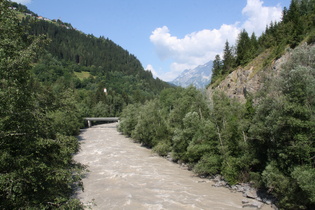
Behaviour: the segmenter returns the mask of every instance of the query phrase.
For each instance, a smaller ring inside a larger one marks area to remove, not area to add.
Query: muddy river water
[[[220,187],[214,187],[212,181],[197,177],[190,171],[183,169],[178,165],[158,156],[147,149],[120,134],[116,129],[117,123],[94,126],[90,128],[82,130],[79,139],[81,143],[81,151],[75,156],[75,160],[87,165],[89,171],[83,180],[84,186],[84,192],[79,192],[77,196],[84,203],[89,207],[93,209],[150,209],[154,210],[165,209],[242,209],[242,201],[244,198],[241,193],[236,192],[232,192],[228,189]],[[262,209],[271,209],[271,207],[266,205]]]

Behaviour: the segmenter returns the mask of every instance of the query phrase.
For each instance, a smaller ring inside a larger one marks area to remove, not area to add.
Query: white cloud
[[[259,0],[247,0],[247,4],[241,13],[248,18],[244,23],[236,23],[229,25],[224,24],[218,29],[206,29],[188,34],[184,38],[179,38],[171,34],[169,28],[165,26],[155,29],[150,36],[150,41],[154,44],[157,54],[161,60],[171,59],[173,62],[170,66],[170,72],[164,73],[161,77],[163,80],[170,81],[174,79],[185,69],[190,69],[214,59],[216,54],[222,54],[225,42],[228,39],[230,46],[235,44],[239,32],[244,28],[249,33],[255,32],[257,36],[260,35],[271,21],[277,21],[281,20],[282,10],[280,6],[272,7],[267,7],[263,6],[263,1]]]
[[[275,7],[267,7],[263,6],[263,1],[257,0],[247,0],[247,3],[246,7],[242,10],[242,14],[247,16],[249,18],[243,23],[242,28],[245,28],[248,33],[256,32],[256,35],[261,35],[261,34],[272,21],[280,21],[282,17],[282,8],[278,5]]]
[[[31,3],[32,0],[12,0],[17,3],[24,4],[24,5],[27,4]]]
[[[155,29],[150,37],[151,42],[155,45],[158,55],[162,60],[171,58],[181,63],[194,64],[198,63],[203,60],[208,61],[205,57],[210,57],[215,56],[215,54],[222,51],[222,46],[226,40],[235,40],[240,30],[234,25],[222,25],[219,30],[215,29],[211,30],[206,29],[186,35],[185,37],[181,39],[171,35],[169,30],[167,26]]]
[[[222,25],[220,29],[216,29],[210,30],[206,29],[186,35],[184,38],[179,38],[170,34],[170,31],[167,26],[155,29],[152,33],[150,37],[151,42],[155,45],[157,54],[161,60],[170,59],[174,61],[171,66],[172,74],[166,74],[169,76],[166,78],[161,78],[167,80],[173,80],[182,70],[193,68],[201,64],[203,64],[214,58],[217,53],[218,55],[222,51],[225,41],[228,40],[233,43],[236,39],[239,32],[239,29],[234,25]]]

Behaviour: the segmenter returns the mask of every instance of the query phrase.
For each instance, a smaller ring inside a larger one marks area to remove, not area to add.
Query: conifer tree
[[[212,74],[211,83],[213,84],[218,78],[218,76],[219,78],[221,74],[222,76],[222,62],[220,56],[221,55],[216,55],[215,58],[214,62],[213,60]]]
[[[239,34],[239,36],[237,41],[236,52],[237,56],[236,61],[237,65],[244,65],[248,63],[251,57],[251,42],[248,34],[245,29]]]
[[[259,47],[257,38],[254,32],[253,32],[250,38],[251,46],[251,56],[252,54],[251,58],[253,58],[257,55],[258,49]]]
[[[230,42],[226,41],[224,50],[223,61],[223,67],[222,74],[225,74],[230,72],[234,66],[235,64],[235,60],[232,49],[229,45],[229,43]]]

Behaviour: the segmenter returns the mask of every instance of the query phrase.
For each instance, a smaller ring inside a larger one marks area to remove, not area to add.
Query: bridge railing
[[[109,122],[118,122],[119,120],[119,118],[117,117],[87,117],[83,119],[86,120],[88,123],[88,127],[91,127],[92,125],[92,121],[96,121]]]

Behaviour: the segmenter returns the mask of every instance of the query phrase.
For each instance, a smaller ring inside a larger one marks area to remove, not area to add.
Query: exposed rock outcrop
[[[266,204],[267,205],[271,205],[275,202],[275,198],[263,191],[258,190],[250,185],[249,183],[242,183],[230,186],[223,178],[221,175],[216,175],[210,180],[214,182],[213,186],[216,187],[224,187],[228,188],[232,191],[237,192],[241,192],[243,193],[243,197],[245,197],[242,202],[244,208],[246,207],[260,209]],[[273,205],[273,209],[277,209],[277,207]]]
[[[264,62],[271,52],[267,51],[260,55],[247,65],[248,66],[238,68],[232,72],[223,80],[216,86],[211,86],[207,89],[210,95],[214,90],[218,90],[222,91],[227,94],[231,98],[236,98],[241,102],[245,102],[246,94],[251,93],[255,93],[263,87],[266,76],[277,76],[281,70],[281,65],[287,61],[290,55],[290,51],[287,51],[282,57],[275,61],[270,65],[264,66]]]

